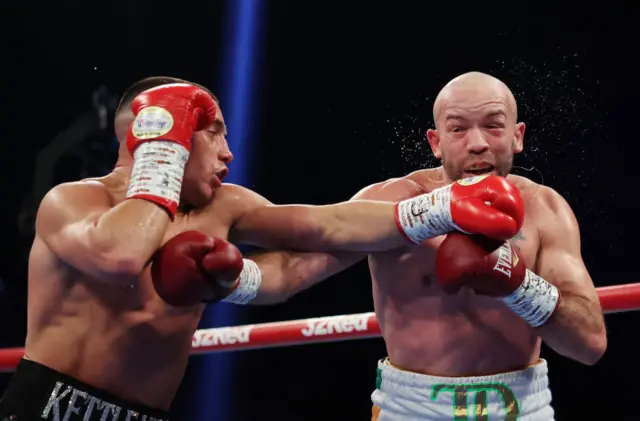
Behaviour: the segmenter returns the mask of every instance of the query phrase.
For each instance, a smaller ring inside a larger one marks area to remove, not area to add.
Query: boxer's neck
[[[105,177],[106,184],[110,188],[115,200],[119,203],[125,199],[133,164],[133,159],[127,150],[125,142],[120,142],[117,161],[111,173]]]
[[[119,145],[118,152],[118,158],[114,168],[127,168],[130,174],[133,163],[133,158],[127,149],[126,142],[121,141]]]
[[[432,181],[444,185],[452,184],[454,180],[451,179],[446,172],[446,171],[443,166],[440,166],[435,168],[431,175],[432,177]]]

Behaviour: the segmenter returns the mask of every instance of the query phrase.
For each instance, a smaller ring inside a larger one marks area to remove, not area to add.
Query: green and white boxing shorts
[[[549,388],[547,361],[542,360],[537,364],[522,370],[486,376],[470,377],[442,377],[426,375],[403,370],[395,367],[386,358],[378,363],[376,390],[372,393],[373,411],[372,421],[539,421],[554,421],[554,412],[551,406],[551,392]]]

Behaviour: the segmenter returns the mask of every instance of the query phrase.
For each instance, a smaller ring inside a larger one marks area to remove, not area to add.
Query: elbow
[[[309,281],[311,280],[311,276],[307,273],[307,269],[304,259],[299,258],[295,258],[289,261],[287,266],[282,268],[282,275],[278,287],[278,293],[274,296],[276,303],[282,303],[289,300],[299,293],[305,290],[309,287]]]
[[[145,269],[148,263],[139,251],[136,251],[122,245],[107,245],[94,242],[92,247],[88,248],[94,252],[90,253],[93,257],[94,264],[103,275],[103,277],[120,281],[130,283],[131,278],[137,278]]]
[[[140,251],[134,250],[121,242],[117,242],[110,236],[105,237],[94,230],[87,235],[89,241],[88,245],[89,255],[93,257],[93,263],[102,274],[111,279],[125,278],[129,284],[130,278],[137,277],[143,272],[148,262]]]
[[[584,351],[580,362],[586,365],[592,366],[596,364],[604,355],[606,351],[607,347],[607,338],[606,333],[603,328],[603,331],[599,333],[594,333],[586,340],[585,345]]]
[[[276,293],[272,295],[271,300],[271,304],[280,304],[285,302],[292,298],[304,289],[301,287],[300,282],[291,282],[291,280],[288,282],[284,281],[280,283]]]
[[[142,259],[135,253],[128,253],[124,250],[116,250],[103,253],[99,253],[97,265],[101,272],[111,279],[121,279],[129,285],[132,278],[138,278],[145,269],[148,263]]]

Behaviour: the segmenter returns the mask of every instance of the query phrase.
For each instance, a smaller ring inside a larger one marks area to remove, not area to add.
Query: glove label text
[[[484,174],[486,175],[474,176],[470,177],[459,180],[456,182],[462,186],[469,186],[477,183],[481,181],[490,175],[491,174]]]
[[[158,137],[167,134],[172,128],[174,123],[172,115],[168,111],[160,107],[152,106],[141,110],[135,118],[132,124],[132,133],[136,138],[141,139],[157,138]]]
[[[512,251],[511,246],[509,242],[505,242],[498,250],[498,259],[496,264],[493,269],[494,270],[502,273],[511,279],[512,271],[511,273],[513,259],[513,255]]]

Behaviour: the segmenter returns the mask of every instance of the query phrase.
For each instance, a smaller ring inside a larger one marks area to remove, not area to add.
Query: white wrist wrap
[[[158,140],[142,143],[134,151],[134,161],[126,198],[142,195],[150,195],[174,202],[179,203],[185,165],[189,157],[189,153],[186,148],[175,142]]]
[[[262,275],[258,266],[253,260],[243,259],[244,265],[239,278],[238,285],[234,291],[221,301],[242,305],[247,304],[253,300],[256,296],[261,284]]]
[[[524,282],[511,294],[500,299],[515,313],[532,326],[537,327],[543,325],[550,317],[556,308],[559,298],[559,292],[557,288],[539,276],[527,269]]]
[[[430,193],[421,195],[413,198],[398,202],[396,205],[396,220],[398,227],[406,236],[411,241],[417,245],[428,239],[443,235],[452,231],[460,230],[454,223],[452,219],[450,206],[451,196],[451,185],[436,189]]]

